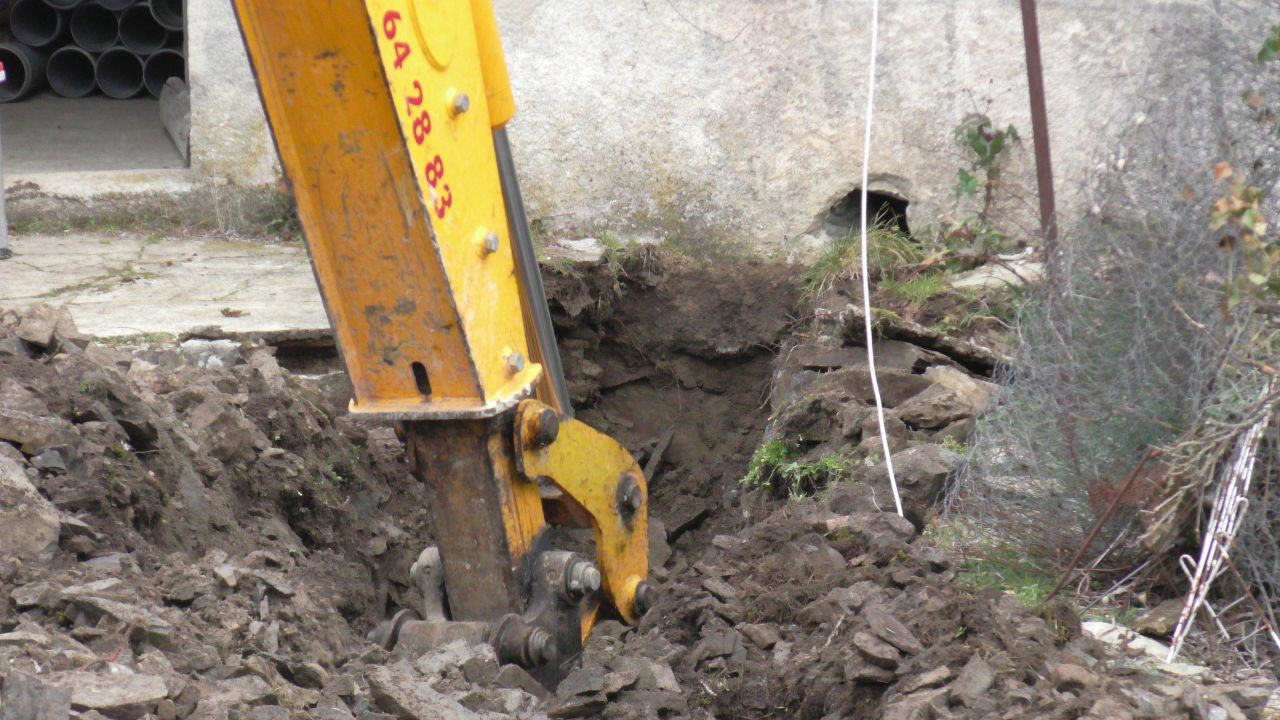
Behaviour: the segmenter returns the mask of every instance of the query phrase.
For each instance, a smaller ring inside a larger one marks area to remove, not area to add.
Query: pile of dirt
[[[869,500],[866,486],[851,484],[840,488],[827,503],[796,502],[768,511],[738,534],[717,536],[708,551],[664,586],[662,599],[635,631],[620,635],[598,634],[587,647],[582,677],[600,676],[596,684],[575,683],[587,693],[561,697],[565,711],[592,703],[606,717],[655,717],[670,708],[673,716],[837,718],[1160,718],[1261,717],[1275,680],[1210,685],[1153,670],[1150,664],[1117,655],[1080,631],[1079,621],[1065,605],[1040,612],[1027,611],[1013,596],[995,591],[958,591],[951,561],[916,535],[913,525],[894,514],[864,511],[836,515],[830,506]],[[669,664],[683,693],[669,697],[627,689],[638,659]]]

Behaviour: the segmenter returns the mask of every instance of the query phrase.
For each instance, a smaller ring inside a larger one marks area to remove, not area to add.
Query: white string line
[[[902,504],[896,480],[886,428],[885,414],[875,364],[873,341],[873,329],[868,264],[868,197],[869,167],[872,137],[876,68],[878,45],[878,0],[872,0],[871,36],[862,174],[861,197],[861,271],[867,356],[885,462],[897,513],[904,517]]]

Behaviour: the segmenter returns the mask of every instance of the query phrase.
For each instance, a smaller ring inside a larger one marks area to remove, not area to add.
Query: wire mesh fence
[[[1012,554],[1049,575],[1076,568],[1078,587],[1097,594],[1144,590],[1175,598],[1185,592],[1188,580],[1178,561],[1184,554],[1194,557],[1226,465],[1244,432],[1275,411],[1275,399],[1262,392],[1280,368],[1280,335],[1276,309],[1263,300],[1234,298],[1232,288],[1242,275],[1242,249],[1223,242],[1209,220],[1225,190],[1219,163],[1228,163],[1237,178],[1265,194],[1259,211],[1277,220],[1280,147],[1273,114],[1250,95],[1261,81],[1279,87],[1274,70],[1241,65],[1202,87],[1172,88],[1131,119],[1119,145],[1102,158],[1086,192],[1094,203],[1087,218],[1068,224],[1048,282],[1031,295],[1019,313],[1014,361],[998,373],[1003,397],[977,426],[966,464],[952,484],[946,511],[983,550],[1006,557]],[[1228,648],[1254,666],[1270,662],[1279,649],[1271,639],[1280,610],[1280,433],[1271,421],[1258,448],[1244,518],[1208,604],[1218,617],[1190,640],[1187,647],[1202,653]],[[1216,103],[1222,112],[1189,112],[1196,102]],[[1213,43],[1250,42],[1233,35]],[[1206,49],[1221,56],[1225,47]]]

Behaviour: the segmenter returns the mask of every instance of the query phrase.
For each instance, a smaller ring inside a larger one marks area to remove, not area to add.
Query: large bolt
[[[497,252],[500,247],[500,238],[496,232],[488,232],[483,239],[482,248],[486,254],[491,254]]]
[[[625,519],[629,520],[642,507],[644,500],[643,491],[630,473],[624,473],[620,480],[617,492],[617,501],[619,510]]]
[[[548,408],[539,412],[536,421],[536,425],[531,440],[532,446],[536,449],[544,448],[552,444],[557,439],[560,426],[559,415],[553,410]]]
[[[531,628],[524,639],[524,656],[529,662],[531,667],[535,667],[545,665],[556,660],[557,653],[552,636],[545,630],[541,628]]]
[[[601,574],[594,564],[586,560],[578,560],[570,565],[565,574],[565,593],[568,600],[574,601],[584,596],[598,591],[601,585]]]
[[[637,615],[645,615],[653,606],[656,602],[657,598],[657,591],[653,586],[646,582],[640,582],[635,591],[634,601],[634,605]]]
[[[513,351],[506,356],[506,362],[508,370],[513,374],[517,374],[525,369],[526,361],[522,353]]]

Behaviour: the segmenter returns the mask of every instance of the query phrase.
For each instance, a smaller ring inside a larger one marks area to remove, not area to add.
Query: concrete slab
[[[68,307],[81,332],[98,337],[122,337],[161,333],[177,334],[216,324],[229,333],[245,334],[328,329],[329,323],[303,246],[227,240],[223,238],[156,238],[138,234],[69,233],[53,235],[22,235],[11,238],[14,258],[0,263],[0,308],[24,307],[41,302]]]
[[[158,100],[147,98],[116,100],[100,96],[72,99],[59,97],[47,91],[22,101],[0,105],[0,130],[5,174],[16,176],[29,174],[92,171],[186,168],[186,164],[161,123]]]

